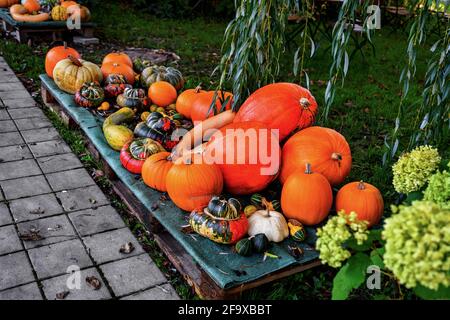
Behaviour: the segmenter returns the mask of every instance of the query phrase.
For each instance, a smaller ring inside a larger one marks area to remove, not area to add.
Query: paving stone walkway
[[[4,60],[0,56],[0,300],[17,299],[55,299],[65,295],[65,299],[178,299],[176,292],[149,256],[143,249],[81,163],[61,137]],[[121,246],[131,242],[135,248],[131,253],[120,253]],[[85,280],[94,276],[102,285],[96,290]],[[70,273],[78,268],[80,272]]]

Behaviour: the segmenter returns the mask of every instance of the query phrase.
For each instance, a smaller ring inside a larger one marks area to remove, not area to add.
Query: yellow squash
[[[122,124],[133,119],[135,114],[133,110],[127,107],[125,107],[120,109],[106,118],[103,124],[103,131],[105,138],[110,146],[115,150],[120,151],[124,145],[134,137],[133,132],[128,128]]]

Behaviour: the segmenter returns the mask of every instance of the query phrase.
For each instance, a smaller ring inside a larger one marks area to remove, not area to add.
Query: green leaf
[[[375,265],[376,265],[382,269],[384,268],[384,265],[383,256],[385,252],[385,248],[383,246],[382,248],[378,248],[371,251],[370,256],[371,262]]]
[[[340,270],[336,275],[333,281],[332,298],[334,300],[345,300],[348,296],[352,290],[358,288],[364,281],[366,277],[366,273],[367,267],[371,265],[371,261],[368,255],[361,253],[356,253],[355,255],[349,258],[344,266]]]
[[[359,245],[356,240],[353,237],[348,240],[345,244],[346,247],[356,251],[367,251],[371,249],[375,241],[381,241],[381,229],[371,229],[368,235],[368,239],[363,243]]]
[[[441,285],[438,289],[439,290],[432,290],[425,287],[421,285],[417,285],[413,290],[416,295],[423,299],[432,300],[439,299],[443,299],[447,300],[450,299],[450,287],[445,287]]]
[[[406,200],[405,198],[405,203],[410,204],[414,201],[417,200],[421,200],[423,197],[423,193],[420,191],[416,191],[408,194]]]

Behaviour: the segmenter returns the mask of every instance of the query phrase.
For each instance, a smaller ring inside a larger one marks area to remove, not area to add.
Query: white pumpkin
[[[289,236],[289,229],[286,220],[282,214],[276,211],[263,210],[259,210],[255,212],[248,218],[249,226],[248,232],[249,236],[253,236],[257,234],[264,233],[270,242],[280,242]]]

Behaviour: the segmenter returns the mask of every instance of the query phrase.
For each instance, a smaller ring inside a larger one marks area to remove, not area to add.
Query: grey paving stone
[[[35,282],[28,284],[14,288],[13,288],[3,291],[0,292],[0,300],[43,300],[41,293],[36,282]]]
[[[43,175],[38,176],[28,177],[22,178],[3,181],[0,181],[0,185],[4,191],[6,199],[10,200],[19,198],[32,196],[41,194],[50,193],[51,189],[45,179]]]
[[[19,132],[8,132],[6,133],[0,133],[0,147],[17,145],[24,144],[24,142]]]
[[[43,128],[52,126],[51,122],[47,119],[45,118],[36,117],[32,118],[20,119],[14,120],[19,130],[27,130]]]
[[[24,251],[6,255],[0,257],[0,264],[1,268],[0,277],[0,290],[6,289],[35,281],[32,270],[32,268]]]
[[[46,175],[50,185],[54,191],[59,191],[79,188],[88,186],[95,185],[94,181],[84,168],[75,169],[67,171],[63,171],[55,173],[51,173]]]
[[[7,111],[5,111],[7,110],[1,107],[3,107],[0,103],[0,120],[6,120],[11,119]]]
[[[144,253],[144,251],[134,236],[128,228],[115,230],[94,235],[82,238],[84,243],[88,249],[92,257],[97,264],[100,264],[137,255]],[[131,242],[135,248],[133,251],[128,254],[122,253],[119,252],[120,247],[129,242]]]
[[[6,254],[23,250],[20,240],[18,236],[14,225],[8,225],[10,226],[6,226],[0,227],[0,255],[2,255]]]
[[[38,117],[44,118],[46,117],[42,110],[40,108],[36,107],[28,107],[26,108],[8,109],[9,114],[12,119],[20,119]]]
[[[27,91],[23,92],[24,91],[15,91],[7,93],[5,92],[1,92],[0,90],[0,97],[1,97],[4,104],[8,109],[21,108],[26,108],[33,107],[37,106],[35,100],[31,97]]]
[[[76,156],[72,153],[65,153],[67,154],[54,155],[46,157],[42,157],[37,159],[39,165],[44,173],[51,173],[61,171],[74,169],[83,167],[83,165]]]
[[[60,140],[52,140],[54,141],[49,141],[33,143],[29,143],[29,146],[32,152],[35,157],[41,157],[53,155],[66,153],[71,152],[70,148],[64,141]]]
[[[48,300],[55,300],[58,293],[68,291],[69,293],[64,300],[99,300],[110,299],[112,298],[108,290],[98,272],[94,267],[80,271],[80,288],[70,289],[67,285],[67,281],[72,284],[73,275],[67,274],[46,280],[42,282],[44,294]],[[96,278],[101,282],[101,286],[98,290],[94,290],[91,286],[86,283],[86,278],[92,276]]]
[[[26,177],[41,174],[41,170],[34,159],[28,159],[26,160],[21,160],[17,161],[0,163],[0,180],[4,180],[11,179]]]
[[[20,83],[20,80],[13,74],[12,74],[10,70],[5,76],[1,77],[0,78],[0,83]],[[3,70],[3,68],[0,69],[1,70]]]
[[[4,120],[0,121],[0,133],[10,132],[17,131],[17,129],[13,121],[11,120]]]
[[[76,239],[31,249],[28,252],[32,263],[39,279],[47,278],[64,274],[66,273],[68,268],[72,266],[76,266],[82,269],[93,265],[83,246],[82,245],[80,240]]]
[[[19,90],[26,90],[22,83],[18,82],[14,82],[12,83],[0,83],[0,91],[3,92],[9,92]]]
[[[16,222],[20,222],[29,221],[41,218],[56,215],[65,212],[57,200],[55,194],[45,194],[32,197],[24,198],[10,201],[9,204],[11,212]]]
[[[119,214],[118,214],[114,208],[108,205],[96,208],[73,212],[69,214],[69,218],[72,222],[75,228],[81,236],[85,236],[93,234],[110,230],[122,228],[126,226]]]
[[[0,226],[9,225],[7,224],[12,224],[13,222],[11,215],[7,206],[5,203],[0,203]]]
[[[174,289],[169,283],[163,285],[152,288],[123,298],[120,300],[178,300],[180,299],[178,295]]]
[[[167,281],[164,276],[147,254],[141,254],[143,255],[136,256],[102,265],[100,267],[104,275],[114,292],[116,296],[122,296],[137,292],[157,285],[161,285]]]
[[[5,147],[0,147],[0,162],[7,161],[11,161],[27,159],[32,158],[32,155],[26,144],[22,144],[22,145],[11,146]]]
[[[28,143],[46,141],[59,139],[58,138],[60,137],[58,132],[55,128],[49,127],[50,128],[33,129],[31,130],[21,131],[24,140]]]
[[[58,192],[57,196],[60,200],[65,211],[73,211],[91,208],[96,207],[103,205],[108,204],[108,200],[102,192],[97,186],[91,186],[82,188]]]
[[[28,241],[24,240],[23,242],[26,249],[34,248],[39,246],[51,244],[73,239],[78,237],[77,236],[67,217],[64,215],[57,216],[51,217],[20,223],[18,226],[19,233],[23,235],[28,233],[32,230],[40,230],[39,234],[44,238],[38,241]]]

